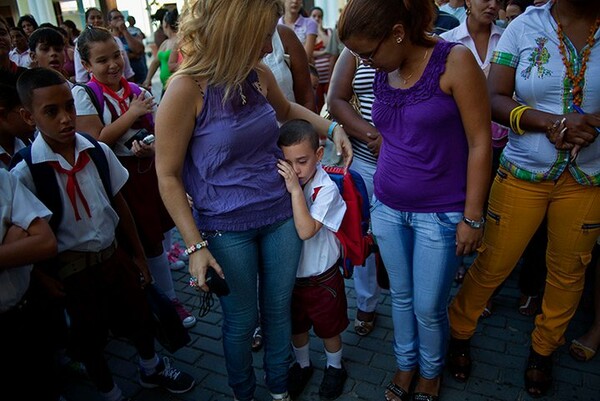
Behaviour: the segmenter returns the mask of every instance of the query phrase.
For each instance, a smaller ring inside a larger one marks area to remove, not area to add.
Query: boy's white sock
[[[150,272],[157,286],[169,299],[175,299],[176,295],[173,283],[172,275],[167,257],[167,253],[163,250],[162,254],[156,257],[147,258],[147,261]]]
[[[296,347],[292,345],[293,349],[296,359],[297,363],[299,363],[300,367],[303,368],[310,366],[309,344],[308,342],[306,345],[299,348],[296,348]]]
[[[121,390],[115,383],[113,389],[106,393],[101,393],[102,398],[106,401],[120,401],[123,399],[123,395]]]
[[[336,352],[332,353],[328,352],[325,348],[326,358],[327,356],[327,365],[333,367],[337,369],[341,369],[342,367],[341,363],[342,361],[342,349],[344,348],[340,348],[340,350]]]

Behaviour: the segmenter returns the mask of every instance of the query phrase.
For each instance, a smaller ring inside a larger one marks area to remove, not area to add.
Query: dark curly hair
[[[32,14],[27,14],[20,17],[17,23],[17,27],[22,28],[22,23],[25,22],[29,22],[34,28],[34,30],[39,28],[39,25],[35,19]]]

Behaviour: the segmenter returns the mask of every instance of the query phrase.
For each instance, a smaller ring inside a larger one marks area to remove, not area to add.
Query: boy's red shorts
[[[309,331],[312,326],[316,335],[324,339],[335,337],[344,331],[349,323],[347,315],[347,302],[344,281],[338,267],[335,266],[318,276],[307,278],[297,279],[294,287],[292,299],[292,334],[299,334]]]

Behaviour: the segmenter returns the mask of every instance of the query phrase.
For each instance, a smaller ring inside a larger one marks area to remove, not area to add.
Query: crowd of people
[[[519,312],[536,319],[523,375],[525,391],[534,398],[547,395],[553,383],[553,353],[566,342],[565,333],[589,281],[594,297],[594,318],[588,331],[570,342],[570,356],[583,363],[594,357],[600,345],[600,144],[595,141],[600,131],[600,4],[592,0],[394,0],[348,0],[335,27],[323,27],[324,9],[305,9],[301,0],[190,0],[182,10],[161,8],[152,17],[159,24],[151,53],[146,51],[146,35],[118,10],[86,9],[84,29],[65,19],[58,27],[23,15],[13,27],[0,17],[0,269],[0,343],[2,388],[24,399],[61,400],[60,370],[67,364],[78,366],[106,401],[129,400],[115,381],[103,351],[110,335],[129,338],[139,355],[139,385],[183,394],[196,386],[195,378],[155,351],[156,328],[147,296],[149,286],[162,293],[184,328],[193,327],[197,318],[177,299],[171,271],[188,267],[191,288],[209,293],[214,279],[227,282],[228,293],[220,296],[223,346],[228,382],[235,400],[253,401],[257,384],[252,352],[263,348],[264,381],[272,401],[298,399],[314,373],[308,345],[311,331],[323,342],[326,364],[318,395],[325,400],[338,399],[351,372],[344,366],[342,334],[350,325],[358,336],[367,336],[376,328],[382,268],[388,277],[392,311],[395,370],[380,396],[389,401],[438,401],[444,367],[459,383],[468,381],[473,366],[470,349],[479,319],[489,317],[506,277],[518,266],[520,278]],[[370,200],[371,228],[378,250],[353,270],[356,305],[349,305],[339,262],[342,254],[339,236],[348,206],[324,167],[330,146],[340,166],[361,174]],[[160,96],[153,87],[155,72],[160,71]],[[461,284],[457,296],[449,297],[453,282]],[[29,385],[31,374],[40,379],[37,386]],[[40,339],[38,324],[50,331]],[[184,245],[171,241],[175,231]]]

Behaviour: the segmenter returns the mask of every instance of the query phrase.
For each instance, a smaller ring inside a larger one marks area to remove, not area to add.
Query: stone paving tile
[[[472,377],[467,384],[455,382],[445,371],[440,395],[442,401],[456,401],[531,400],[523,389],[523,371],[530,344],[530,332],[533,327],[533,318],[521,316],[516,309],[518,297],[517,274],[513,272],[496,298],[492,317],[481,321],[472,342],[474,365]],[[109,341],[106,351],[116,382],[133,401],[233,401],[228,385],[221,342],[221,312],[217,301],[208,315],[199,319],[195,327],[190,330],[192,341],[189,346],[172,355],[158,346],[159,353],[173,359],[176,366],[192,374],[197,379],[197,386],[190,392],[178,395],[157,389],[150,390],[141,388],[137,382],[137,357],[134,349],[128,342],[116,339]],[[344,357],[349,377],[339,401],[382,401],[385,386],[392,378],[396,366],[391,342],[393,334],[389,291],[382,292],[375,330],[367,337],[360,337],[353,332],[355,296],[352,280],[346,280],[350,324],[342,336],[344,343]],[[568,356],[568,344],[559,348],[555,355],[554,383],[550,394],[542,400],[563,401],[600,401],[600,357],[583,364]],[[312,335],[310,345],[311,359],[315,367],[315,374],[298,401],[318,401],[318,387],[322,378],[325,361],[322,342]],[[90,383],[71,379],[68,384],[65,396],[68,401],[102,401]],[[175,287],[182,302],[196,314],[199,304],[195,292],[187,286],[187,274],[185,269],[174,273]],[[257,382],[256,401],[266,401],[270,399],[264,383],[264,373],[261,367],[263,352],[253,353]],[[584,332],[590,323],[590,317],[580,309],[569,326],[565,337],[569,340]],[[459,286],[453,285],[452,296]]]

